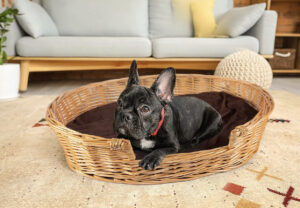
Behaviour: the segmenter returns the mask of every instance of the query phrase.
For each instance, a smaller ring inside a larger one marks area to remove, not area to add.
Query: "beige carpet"
[[[33,126],[44,116],[47,105],[55,97],[45,96],[28,96],[9,102],[0,102],[0,208],[35,207],[118,207],[146,208],[151,207],[179,207],[244,208],[271,207],[278,208],[283,207],[300,208],[300,97],[283,91],[274,91],[270,93],[274,96],[276,106],[271,118],[291,120],[284,123],[278,122],[268,123],[259,151],[246,165],[226,173],[217,174],[191,181],[161,185],[127,185],[110,183],[93,180],[82,176],[70,170],[65,161],[62,149],[50,127],[40,125]],[[39,124],[44,124],[43,120]]]

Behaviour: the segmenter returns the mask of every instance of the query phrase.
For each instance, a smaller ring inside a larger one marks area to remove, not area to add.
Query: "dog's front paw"
[[[162,161],[162,157],[158,155],[152,154],[148,154],[150,155],[145,156],[145,158],[139,162],[139,166],[146,170],[152,170],[156,168],[161,162]]]

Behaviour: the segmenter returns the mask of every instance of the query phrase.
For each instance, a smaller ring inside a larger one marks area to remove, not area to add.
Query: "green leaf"
[[[3,53],[3,58],[2,56],[3,60],[2,63],[6,63],[7,61],[7,54],[4,50]]]
[[[16,15],[20,15],[18,9],[12,8],[7,8],[2,12],[0,14],[0,60],[0,64],[7,62],[7,56],[6,52],[2,50],[5,46],[3,44],[6,40],[7,42],[7,38],[5,35],[8,31],[9,33],[9,27],[14,20]]]
[[[10,7],[9,9],[8,7],[6,10],[2,12],[0,16],[3,17],[7,16],[11,11]]]
[[[13,15],[18,15],[19,14],[19,10],[15,8],[13,9],[12,10]]]
[[[14,18],[7,18],[7,21],[11,23],[14,21]]]

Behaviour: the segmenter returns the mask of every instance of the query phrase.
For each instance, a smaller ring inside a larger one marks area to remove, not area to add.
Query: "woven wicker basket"
[[[250,159],[257,150],[269,116],[273,109],[273,101],[270,95],[263,89],[255,85],[240,81],[238,81],[212,76],[178,74],[175,89],[175,95],[198,93],[212,91],[223,91],[242,98],[248,101],[253,107],[259,111],[257,115],[250,121],[243,125],[237,127],[231,132],[228,146],[221,147],[213,149],[186,153],[180,153],[168,155],[157,169],[150,171],[144,170],[137,165],[139,161],[135,159],[135,155],[129,141],[124,139],[109,139],[80,133],[66,127],[67,124],[81,114],[94,108],[116,101],[120,93],[125,87],[127,83],[127,79],[111,80],[87,85],[65,93],[54,100],[48,108],[46,118],[50,126],[55,132],[63,148],[67,162],[70,168],[86,176],[105,181],[132,184],[156,184],[190,180],[215,173],[227,171],[240,166]],[[150,86],[157,76],[145,76],[140,78],[141,84],[145,86]]]

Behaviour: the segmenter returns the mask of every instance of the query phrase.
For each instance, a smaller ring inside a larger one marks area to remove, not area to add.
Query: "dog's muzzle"
[[[125,128],[119,128],[118,131],[119,133],[125,135],[126,133],[126,132]]]

